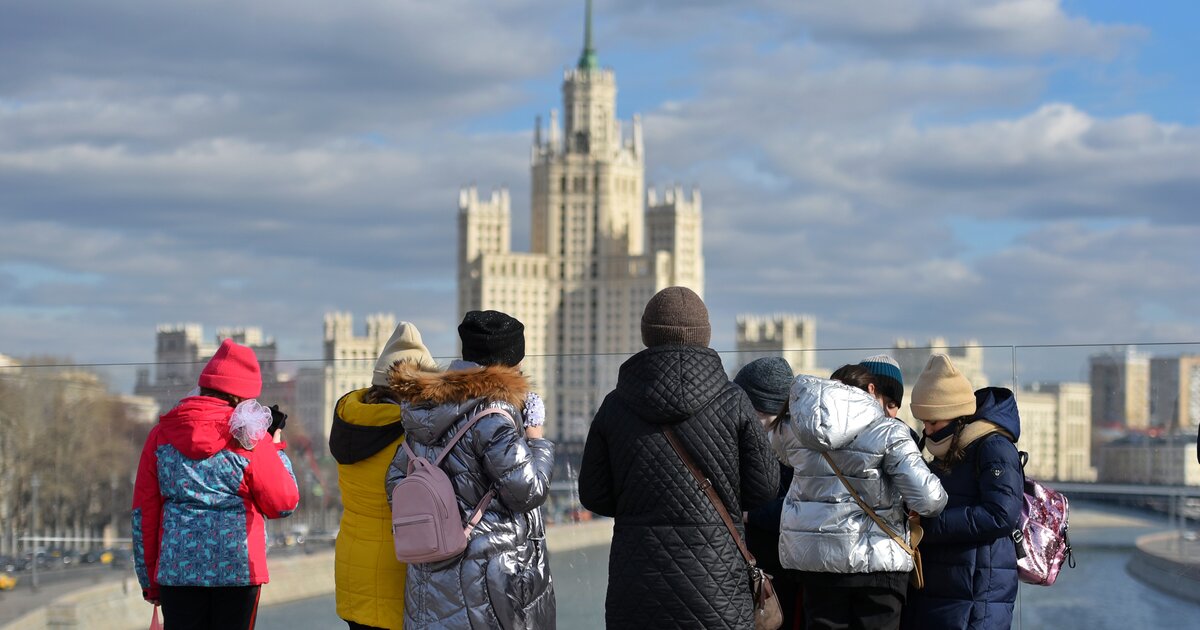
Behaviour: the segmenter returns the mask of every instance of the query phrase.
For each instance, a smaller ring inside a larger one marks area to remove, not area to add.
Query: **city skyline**
[[[1168,54],[1183,47],[1190,7],[1132,13],[1115,3],[1018,2],[963,3],[911,1],[895,4],[884,22],[841,7],[755,2],[738,11],[703,3],[596,3],[599,60],[620,76],[619,118],[642,114],[649,153],[646,185],[704,187],[707,292],[717,349],[732,350],[737,313],[806,312],[819,318],[825,347],[888,347],[895,338],[979,339],[983,345],[1200,341],[1196,242],[1200,229],[1190,211],[1200,154],[1196,71]],[[0,83],[0,209],[6,228],[0,236],[0,353],[66,355],[81,363],[152,361],[154,325],[172,321],[261,327],[280,339],[280,358],[320,358],[320,320],[327,311],[390,312],[419,324],[436,355],[456,355],[454,198],[462,185],[508,185],[516,208],[529,206],[527,159],[534,117],[556,100],[558,78],[578,53],[584,3],[522,2],[506,7],[457,2],[429,6],[380,2],[349,9],[312,5],[313,15],[276,3],[204,12],[127,0],[124,13],[79,2],[72,12],[25,5],[0,9],[0,23],[20,26],[0,46],[21,70]],[[513,223],[513,248],[527,248],[530,224],[520,212]]]

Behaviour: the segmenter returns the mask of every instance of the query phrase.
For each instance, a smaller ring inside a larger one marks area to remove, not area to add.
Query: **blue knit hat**
[[[893,401],[899,406],[902,402],[904,393],[903,378],[899,365],[893,358],[887,355],[875,355],[863,359],[859,364],[875,375],[877,383],[877,391]]]

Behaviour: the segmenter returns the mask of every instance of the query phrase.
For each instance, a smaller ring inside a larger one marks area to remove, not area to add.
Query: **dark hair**
[[[955,423],[956,427],[949,447],[946,453],[945,457],[941,458],[940,464],[943,470],[948,472],[955,466],[963,460],[965,455],[965,449],[958,446],[961,438],[962,433],[966,426],[977,417],[973,415],[965,415],[953,419],[949,422]]]
[[[228,393],[205,387],[201,387],[199,395],[218,399],[223,401],[234,407],[244,400],[244,399]]]
[[[363,403],[370,404],[395,403],[395,394],[389,386],[376,385],[372,385],[363,396]]]
[[[870,393],[868,386],[878,386],[876,377],[870,370],[859,364],[847,364],[837,369],[830,377],[831,380],[835,380]]]
[[[782,408],[779,413],[764,426],[766,432],[769,433],[773,431],[782,423],[784,419],[788,417],[790,413],[790,400],[785,400]]]

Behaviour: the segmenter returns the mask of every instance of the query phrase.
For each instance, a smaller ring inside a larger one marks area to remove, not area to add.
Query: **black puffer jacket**
[[[729,380],[716,351],[694,346],[655,346],[638,353],[621,366],[616,389],[606,397],[590,427],[580,472],[580,501],[597,514],[616,517],[610,556],[606,614],[607,628],[753,628],[753,617],[746,565],[724,523],[661,432],[664,425],[671,425],[740,526],[742,512],[774,499],[779,486],[779,468],[747,395]]]

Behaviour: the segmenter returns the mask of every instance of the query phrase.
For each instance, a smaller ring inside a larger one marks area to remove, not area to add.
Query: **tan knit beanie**
[[[913,387],[910,406],[913,416],[919,420],[926,421],[950,420],[963,416],[974,414],[976,410],[976,401],[971,384],[953,365],[945,354],[934,354],[930,358],[926,366]]]
[[[419,331],[414,324],[407,322],[400,322],[382,350],[373,370],[372,385],[380,385],[385,386],[389,385],[388,374],[389,370],[395,362],[404,360],[416,365],[421,371],[436,371],[438,368],[428,349],[424,345]]]

